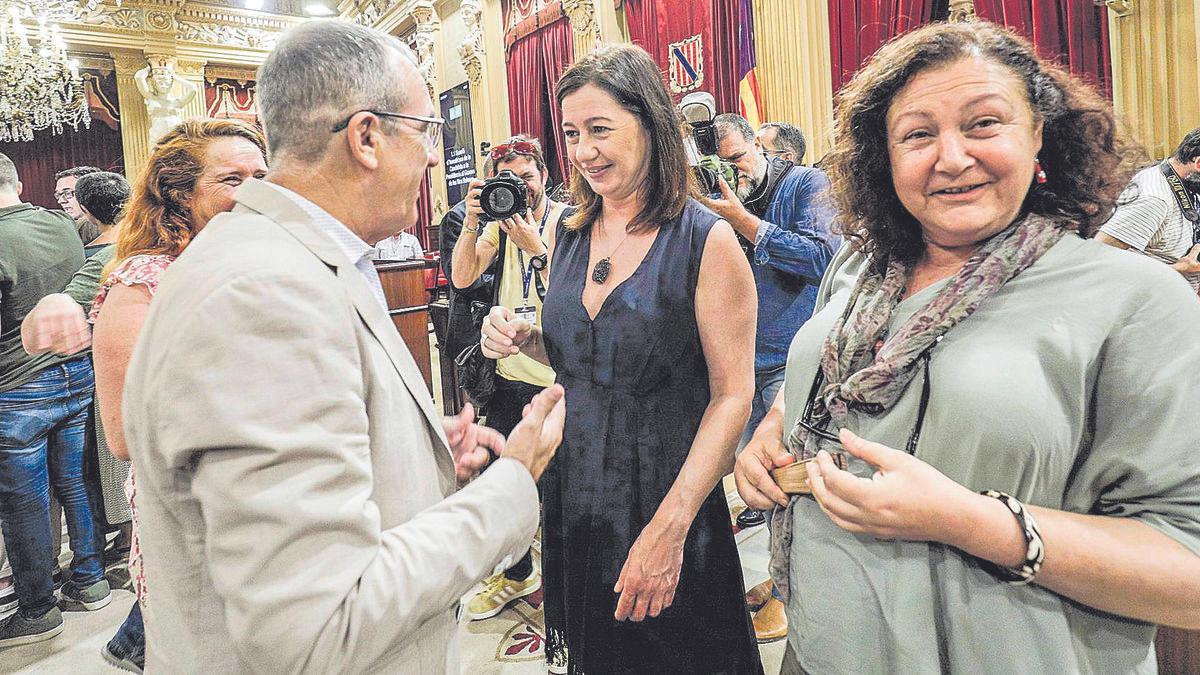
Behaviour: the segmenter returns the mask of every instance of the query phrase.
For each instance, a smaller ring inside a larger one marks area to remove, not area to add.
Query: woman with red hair
[[[245,179],[266,174],[265,140],[260,131],[242,122],[230,120],[195,120],[179,124],[157,143],[144,171],[135,182],[131,199],[122,222],[116,253],[94,303],[89,319],[94,325],[93,346],[98,407],[111,452],[119,458],[129,460],[123,432],[121,404],[126,370],[160,277],[215,215],[232,209],[234,191]],[[105,660],[119,667],[141,673],[145,649],[140,604],[145,602],[145,579],[137,533],[135,472],[131,470],[126,488],[133,508],[134,524],[129,566],[138,601],[115,637],[101,650]]]

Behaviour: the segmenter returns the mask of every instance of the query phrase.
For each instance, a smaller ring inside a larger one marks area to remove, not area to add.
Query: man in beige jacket
[[[539,520],[535,483],[561,438],[563,404],[558,386],[541,393],[507,441],[463,419],[437,417],[417,366],[391,323],[369,255],[375,243],[415,220],[417,190],[427,166],[435,165],[438,121],[411,53],[395,38],[345,22],[312,22],[285,35],[259,72],[259,107],[272,151],[272,171],[265,181],[249,180],[238,188],[234,212],[214,217],[163,278],[129,367],[124,401],[126,437],[138,477],[136,501],[148,587],[146,614],[149,672],[459,673],[455,637],[459,597],[478,580],[510,565],[529,545]],[[503,456],[460,491],[455,483],[483,466],[490,448]]]

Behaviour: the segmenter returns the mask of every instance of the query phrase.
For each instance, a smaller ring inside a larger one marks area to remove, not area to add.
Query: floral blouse
[[[112,287],[118,283],[131,287],[140,284],[146,286],[152,297],[155,293],[161,276],[175,259],[172,255],[138,255],[125,260],[108,276],[101,286],[94,301],[88,319],[89,323],[94,324]],[[130,576],[139,602],[144,605],[146,601],[146,584],[138,531],[138,515],[136,503],[136,493],[135,470],[131,464],[129,475],[125,487],[130,503],[133,521],[129,563]]]

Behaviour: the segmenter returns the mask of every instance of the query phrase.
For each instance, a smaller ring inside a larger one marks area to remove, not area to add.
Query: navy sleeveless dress
[[[590,228],[571,232],[559,227],[544,308],[543,333],[550,362],[566,392],[566,421],[562,445],[543,478],[543,573],[548,661],[576,674],[621,673],[763,673],[744,598],[743,578],[725,497],[718,485],[704,502],[686,537],[680,579],[672,606],[638,623],[613,619],[618,596],[612,591],[632,545],[668,493],[687,457],[710,398],[707,369],[695,317],[694,301],[703,248],[717,216],[691,199],[680,217],[662,226],[641,265],[629,279],[614,288],[593,321],[581,303],[590,255]]]

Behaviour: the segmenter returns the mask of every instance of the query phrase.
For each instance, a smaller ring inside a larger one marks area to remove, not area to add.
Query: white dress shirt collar
[[[352,231],[322,208],[299,194],[280,185],[263,181],[267,184],[295,203],[313,220],[313,224],[333,241],[363,275],[376,298],[386,311],[387,303],[378,274],[373,263],[376,249],[368,244]]]

